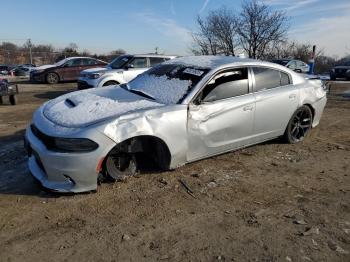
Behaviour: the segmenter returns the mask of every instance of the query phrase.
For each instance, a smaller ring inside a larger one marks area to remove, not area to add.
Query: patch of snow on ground
[[[70,105],[65,99],[53,100],[46,104],[44,111],[44,115],[49,119],[56,124],[67,127],[79,127],[95,123],[111,117],[116,117],[129,112],[144,109],[160,106],[162,106],[158,103],[147,100],[134,100],[120,101],[88,93],[78,93],[69,97],[69,100],[73,102],[75,106]]]
[[[166,76],[157,76],[153,75],[143,74],[138,77],[129,84],[129,89],[141,91],[146,94],[156,99],[157,102],[164,104],[175,104],[187,93],[188,89],[191,84],[191,80],[181,80],[176,78],[170,79]]]

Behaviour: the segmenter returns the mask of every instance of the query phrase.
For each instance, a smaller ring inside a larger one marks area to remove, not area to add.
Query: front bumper
[[[96,79],[92,79],[85,77],[79,77],[77,84],[79,90],[87,89],[91,88],[95,88],[99,86],[99,83],[101,78]]]
[[[38,74],[30,73],[30,81],[33,82],[44,82],[46,81],[45,76],[46,75],[39,73],[41,74]]]
[[[82,90],[92,88],[93,88],[95,87],[91,85],[87,82],[82,80],[78,80],[77,82],[77,86],[78,90]]]
[[[108,152],[106,149],[109,150],[107,146],[101,146],[94,151],[85,153],[61,153],[48,150],[42,141],[32,133],[30,126],[28,127],[25,136],[25,146],[28,152],[28,166],[31,173],[44,187],[54,191],[65,193],[70,192],[76,193],[97,190],[97,176],[99,172],[97,169],[101,161]]]

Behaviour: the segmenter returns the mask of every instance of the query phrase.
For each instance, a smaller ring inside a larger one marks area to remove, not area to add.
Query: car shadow
[[[31,195],[40,197],[45,198],[57,197],[60,195],[47,192],[41,187],[40,183],[35,180],[31,175],[27,167],[27,154],[24,148],[22,138],[24,133],[24,129],[23,129],[10,136],[0,136],[0,143],[1,144],[0,151],[0,195]]]

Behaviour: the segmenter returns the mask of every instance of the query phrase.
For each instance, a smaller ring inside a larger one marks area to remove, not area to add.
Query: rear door
[[[235,68],[216,74],[202,90],[199,94],[196,102],[190,104],[188,115],[188,150],[187,157],[188,161],[192,161],[234,149],[251,143],[255,105],[254,94],[249,93],[249,77],[247,68]]]
[[[296,110],[298,106],[299,96],[299,90],[298,86],[293,85],[291,76],[288,73],[270,68],[264,67],[253,67],[251,69],[254,77],[253,80],[253,89],[256,103],[253,132],[255,137],[254,140],[257,142],[282,135],[292,115]]]
[[[123,75],[125,81],[128,82],[135,78],[138,75],[149,69],[149,65],[147,57],[135,57],[128,63],[127,68],[124,72]]]

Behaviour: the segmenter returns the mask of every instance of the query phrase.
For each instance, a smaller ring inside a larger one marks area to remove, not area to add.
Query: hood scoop
[[[69,98],[65,100],[65,104],[66,103],[68,107],[72,108],[76,106],[74,102],[70,99]]]

